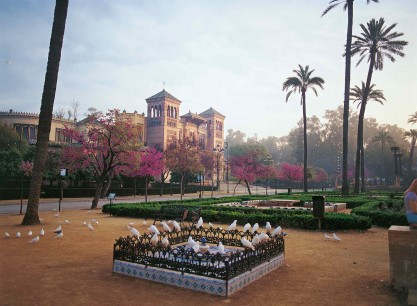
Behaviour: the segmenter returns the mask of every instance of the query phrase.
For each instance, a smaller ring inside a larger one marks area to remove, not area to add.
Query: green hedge
[[[390,198],[388,199],[374,200],[369,202],[366,204],[352,210],[353,213],[370,218],[373,224],[378,226],[387,227],[387,228],[393,225],[408,225],[408,224],[403,207],[403,199],[398,199]]]

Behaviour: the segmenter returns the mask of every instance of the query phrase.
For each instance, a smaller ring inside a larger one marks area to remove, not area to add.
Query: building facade
[[[210,108],[200,114],[189,112],[180,116],[180,109],[181,101],[164,90],[162,91],[146,99],[147,107],[147,114],[140,114],[136,112],[131,113],[123,111],[123,115],[131,120],[139,130],[140,135],[138,140],[148,146],[156,146],[162,149],[166,148],[168,143],[172,138],[181,139],[184,137],[191,137],[195,139],[201,147],[207,148],[224,147],[224,123],[225,117],[214,109]],[[11,111],[0,111],[0,124],[5,124],[15,129],[23,139],[27,139],[32,144],[36,142],[39,115],[33,113],[17,112]],[[87,128],[88,122],[87,118],[80,121],[76,121],[64,119],[53,118],[51,127],[50,142],[57,143],[69,143],[72,141],[65,137],[62,132],[65,126],[76,130],[81,131]]]

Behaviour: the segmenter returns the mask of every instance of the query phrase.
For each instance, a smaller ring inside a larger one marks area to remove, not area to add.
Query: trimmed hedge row
[[[389,227],[392,225],[408,225],[407,219],[403,210],[403,200],[391,199],[389,200],[375,200],[356,208],[352,210],[352,213],[362,216],[370,218],[373,224],[383,227]]]

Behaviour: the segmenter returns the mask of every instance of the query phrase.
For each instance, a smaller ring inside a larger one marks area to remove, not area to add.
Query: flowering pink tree
[[[315,168],[314,171],[313,177],[313,181],[316,182],[320,183],[321,182],[325,182],[327,180],[328,176],[327,172],[324,169],[320,168]]]
[[[138,176],[145,178],[145,202],[147,202],[148,190],[148,179],[153,176],[160,175],[163,171],[165,166],[164,159],[164,153],[160,152],[154,147],[149,147],[142,151],[141,152],[141,157],[140,166],[138,170]]]
[[[19,166],[19,170],[27,177],[31,175],[33,170],[33,162],[27,161],[22,161],[20,165]]]
[[[280,179],[289,181],[290,185],[293,182],[298,182],[302,181],[304,176],[303,171],[303,166],[301,165],[292,164],[286,163],[282,163],[280,166],[278,173],[278,178]]]
[[[132,152],[139,146],[139,132],[138,127],[116,110],[110,110],[105,114],[101,113],[97,113],[89,118],[90,122],[86,130],[81,132],[68,128],[64,131],[65,135],[73,140],[74,144],[64,148],[62,156],[63,162],[71,172],[80,169],[87,169],[92,175],[96,177],[97,186],[91,208],[97,207],[100,196],[106,177],[110,174],[117,174],[122,170],[124,166],[131,164],[134,155]]]
[[[273,179],[278,177],[278,172],[274,165],[260,165],[258,172],[258,178],[264,179],[266,184],[266,195],[268,195],[268,183],[270,179]]]
[[[251,192],[249,184],[255,180],[260,167],[260,163],[257,160],[255,155],[250,153],[242,156],[235,156],[230,158],[230,163],[232,175],[238,179],[238,181],[234,189],[234,194],[237,187],[243,180],[247,188],[249,194],[251,195]]]

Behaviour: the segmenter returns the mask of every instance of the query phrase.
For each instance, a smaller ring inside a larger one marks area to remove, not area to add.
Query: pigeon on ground
[[[94,229],[94,228],[89,222],[87,226],[90,231],[93,231]]]
[[[6,233],[4,234],[5,238],[10,238],[10,234],[8,232],[4,232]]]
[[[134,222],[129,222],[128,225],[131,226],[135,224]]]
[[[278,226],[273,232],[271,236],[273,237],[277,235],[281,235],[282,230],[281,226]]]
[[[178,222],[174,220],[173,222],[172,222],[176,231],[180,232],[181,230],[181,228]]]
[[[16,233],[16,238],[20,238],[21,237],[21,233],[19,232]]]
[[[132,235],[137,237],[138,238],[141,236],[140,233],[136,228],[132,227],[131,226],[130,231]]]
[[[68,219],[66,219],[65,221],[64,219],[64,224],[69,224],[70,223]]]
[[[152,225],[147,229],[151,231],[151,233],[154,233],[155,235],[155,233],[159,235],[160,233],[156,226],[154,225]]]
[[[218,252],[223,255],[224,253],[225,255],[225,250],[224,246],[221,241],[218,243]]]
[[[165,231],[170,232],[171,232],[171,228],[169,226],[165,221],[162,221],[161,223]]]
[[[213,224],[210,222],[208,223],[210,228],[213,228]]]
[[[55,236],[55,238],[58,238],[59,239],[63,237],[63,231],[60,232],[60,233]]]
[[[252,224],[248,223],[244,225],[243,232],[247,232],[250,231],[251,227],[251,225]]]
[[[203,226],[203,219],[204,218],[200,217],[197,223],[197,228],[199,228]]]
[[[251,242],[244,237],[241,240],[243,246],[249,248],[253,250],[255,249]]]
[[[59,217],[59,213],[58,213],[54,215],[55,218]]]
[[[235,230],[236,228],[236,226],[237,220],[234,220],[233,223],[228,226],[227,230],[231,231],[229,230]]]
[[[87,225],[86,221],[83,221],[82,225],[87,226]]]
[[[152,244],[156,245],[158,242],[158,233],[155,232],[150,241]]]
[[[268,234],[270,232],[272,227],[271,226],[270,222],[266,222],[266,226],[265,227]]]
[[[98,226],[99,222],[97,219],[94,223],[97,227]]]
[[[166,247],[169,245],[169,241],[167,237],[164,237],[162,241],[162,245]]]
[[[333,238],[330,236],[326,233],[324,233],[324,236],[325,240],[330,240]]]
[[[40,240],[39,236],[36,236],[36,237],[29,241],[29,243],[38,243],[39,239]]]
[[[44,236],[45,232],[43,228],[42,228],[39,234],[40,236]]]
[[[61,225],[57,227],[54,231],[54,233],[57,233],[62,231],[62,226]]]
[[[28,235],[28,236],[32,236],[32,234],[33,234],[31,230],[29,230]]]
[[[259,228],[259,224],[257,223],[256,222],[252,228],[252,234],[254,234]]]
[[[341,237],[340,239],[336,234],[337,233],[333,233],[333,239],[336,241],[341,241]]]

